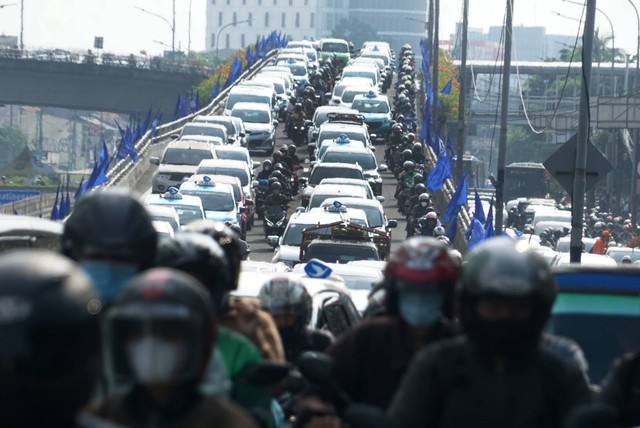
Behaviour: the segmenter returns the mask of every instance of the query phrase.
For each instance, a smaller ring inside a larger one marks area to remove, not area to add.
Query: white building
[[[273,30],[280,31],[293,40],[316,38],[318,34],[318,0],[207,0],[206,15],[206,50],[216,50],[216,42],[220,43],[218,47],[221,54],[226,54],[254,43],[259,36],[268,36]]]

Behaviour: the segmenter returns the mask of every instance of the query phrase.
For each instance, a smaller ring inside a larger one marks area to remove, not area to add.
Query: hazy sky
[[[171,30],[169,25],[160,19],[138,11],[132,6],[136,5],[163,16],[171,20],[172,0],[24,0],[24,36],[25,46],[30,49],[42,47],[49,48],[89,49],[93,47],[94,36],[104,36],[104,50],[119,53],[136,53],[142,50],[156,54],[165,48],[156,41],[171,45]],[[547,34],[577,34],[577,22],[558,16],[555,12],[579,18],[583,7],[563,0],[515,0],[514,13],[514,25],[538,25],[547,27]],[[205,8],[207,0],[176,0],[176,46],[186,50],[188,42],[189,14],[190,2],[192,11],[191,36],[191,50],[203,50],[205,43]],[[616,47],[620,47],[633,54],[636,50],[637,30],[636,16],[628,0],[600,0],[597,5],[611,20],[614,26]],[[505,0],[470,0],[470,26],[486,28],[492,25],[502,25]],[[18,35],[20,27],[20,0],[0,0],[0,5],[12,4],[0,9],[0,34]],[[447,39],[454,29],[455,23],[461,19],[461,0],[441,0],[441,39]],[[610,25],[599,11],[596,16],[596,26],[600,27],[600,33],[606,36],[611,34]],[[640,0],[632,0],[640,7]]]

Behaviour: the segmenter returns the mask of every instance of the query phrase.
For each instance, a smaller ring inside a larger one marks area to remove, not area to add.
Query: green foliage
[[[7,127],[0,127],[0,169],[8,165],[18,157],[27,145],[28,139],[26,135],[18,128],[6,126]]]
[[[529,127],[523,126],[511,126],[508,131],[507,138],[507,142],[506,163],[519,162],[542,162],[556,150],[558,146],[551,144],[546,144],[545,135],[535,134]]]
[[[346,40],[352,42],[356,47],[360,47],[365,41],[377,39],[377,31],[374,27],[367,23],[363,22],[356,18],[341,18],[332,32],[332,37]]]

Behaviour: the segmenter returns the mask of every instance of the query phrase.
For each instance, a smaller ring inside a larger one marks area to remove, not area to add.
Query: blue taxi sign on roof
[[[333,206],[336,208],[338,208],[342,207],[343,204],[340,201],[336,200],[333,202]]]
[[[366,97],[371,98],[375,98],[376,96],[375,92],[372,90],[370,90],[366,95]]]
[[[296,62],[294,58],[288,58],[287,61],[290,64],[292,64]]]
[[[323,262],[315,258],[308,261],[304,268],[305,273],[311,278],[320,279],[324,279],[330,276],[333,270]]]
[[[173,196],[177,195],[179,193],[179,189],[175,187],[169,187],[168,191],[166,192]]]
[[[174,187],[170,187],[166,193],[164,194],[164,198],[167,199],[182,199],[182,194],[180,193],[178,188]]]
[[[215,184],[209,176],[204,176],[197,184],[201,186],[214,186]]]
[[[339,144],[345,144],[350,142],[350,141],[346,134],[340,134],[335,141]]]

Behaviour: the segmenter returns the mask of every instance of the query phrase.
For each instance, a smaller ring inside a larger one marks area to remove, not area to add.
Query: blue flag
[[[490,204],[484,229],[484,239],[490,238],[496,236],[494,228],[493,207],[493,205],[494,201],[492,197]]]
[[[62,204],[64,208],[64,212],[65,214],[63,218],[69,215],[71,212],[70,188],[70,175],[67,174],[66,188],[65,193],[64,203]]]
[[[484,239],[484,227],[480,221],[477,218],[473,217],[471,221],[471,224],[469,228],[470,233],[469,238],[467,245],[467,251],[469,251]]]
[[[52,210],[50,214],[50,219],[53,220],[59,220],[59,198],[60,188],[60,184],[59,182],[54,203]]]
[[[452,80],[450,79],[445,85],[441,91],[440,93],[444,95],[445,94],[449,94],[451,93],[452,85]]]
[[[486,219],[482,204],[482,202],[479,195],[477,191],[477,189],[474,189],[475,194],[474,213],[474,217],[477,219],[484,225],[486,221]]]
[[[445,223],[449,222],[456,218],[458,213],[461,206],[467,203],[467,187],[466,172],[462,177],[462,178],[451,199],[445,210],[442,220]]]
[[[456,156],[454,147],[453,146],[450,136],[447,136],[447,148],[446,146],[447,153],[452,161],[455,163],[454,157]]]
[[[457,223],[460,206],[457,206],[455,216],[449,223],[447,226],[445,234],[449,238],[450,242],[454,242],[457,231]]]
[[[444,151],[440,151],[437,162],[434,168],[430,172],[426,184],[427,189],[432,193],[437,191],[443,186],[446,179],[451,177],[451,168],[450,163],[448,157]]]
[[[81,195],[82,194],[81,191],[83,187],[84,180],[84,176],[82,176],[81,180],[77,189],[74,195],[74,200],[78,201],[77,200]]]

